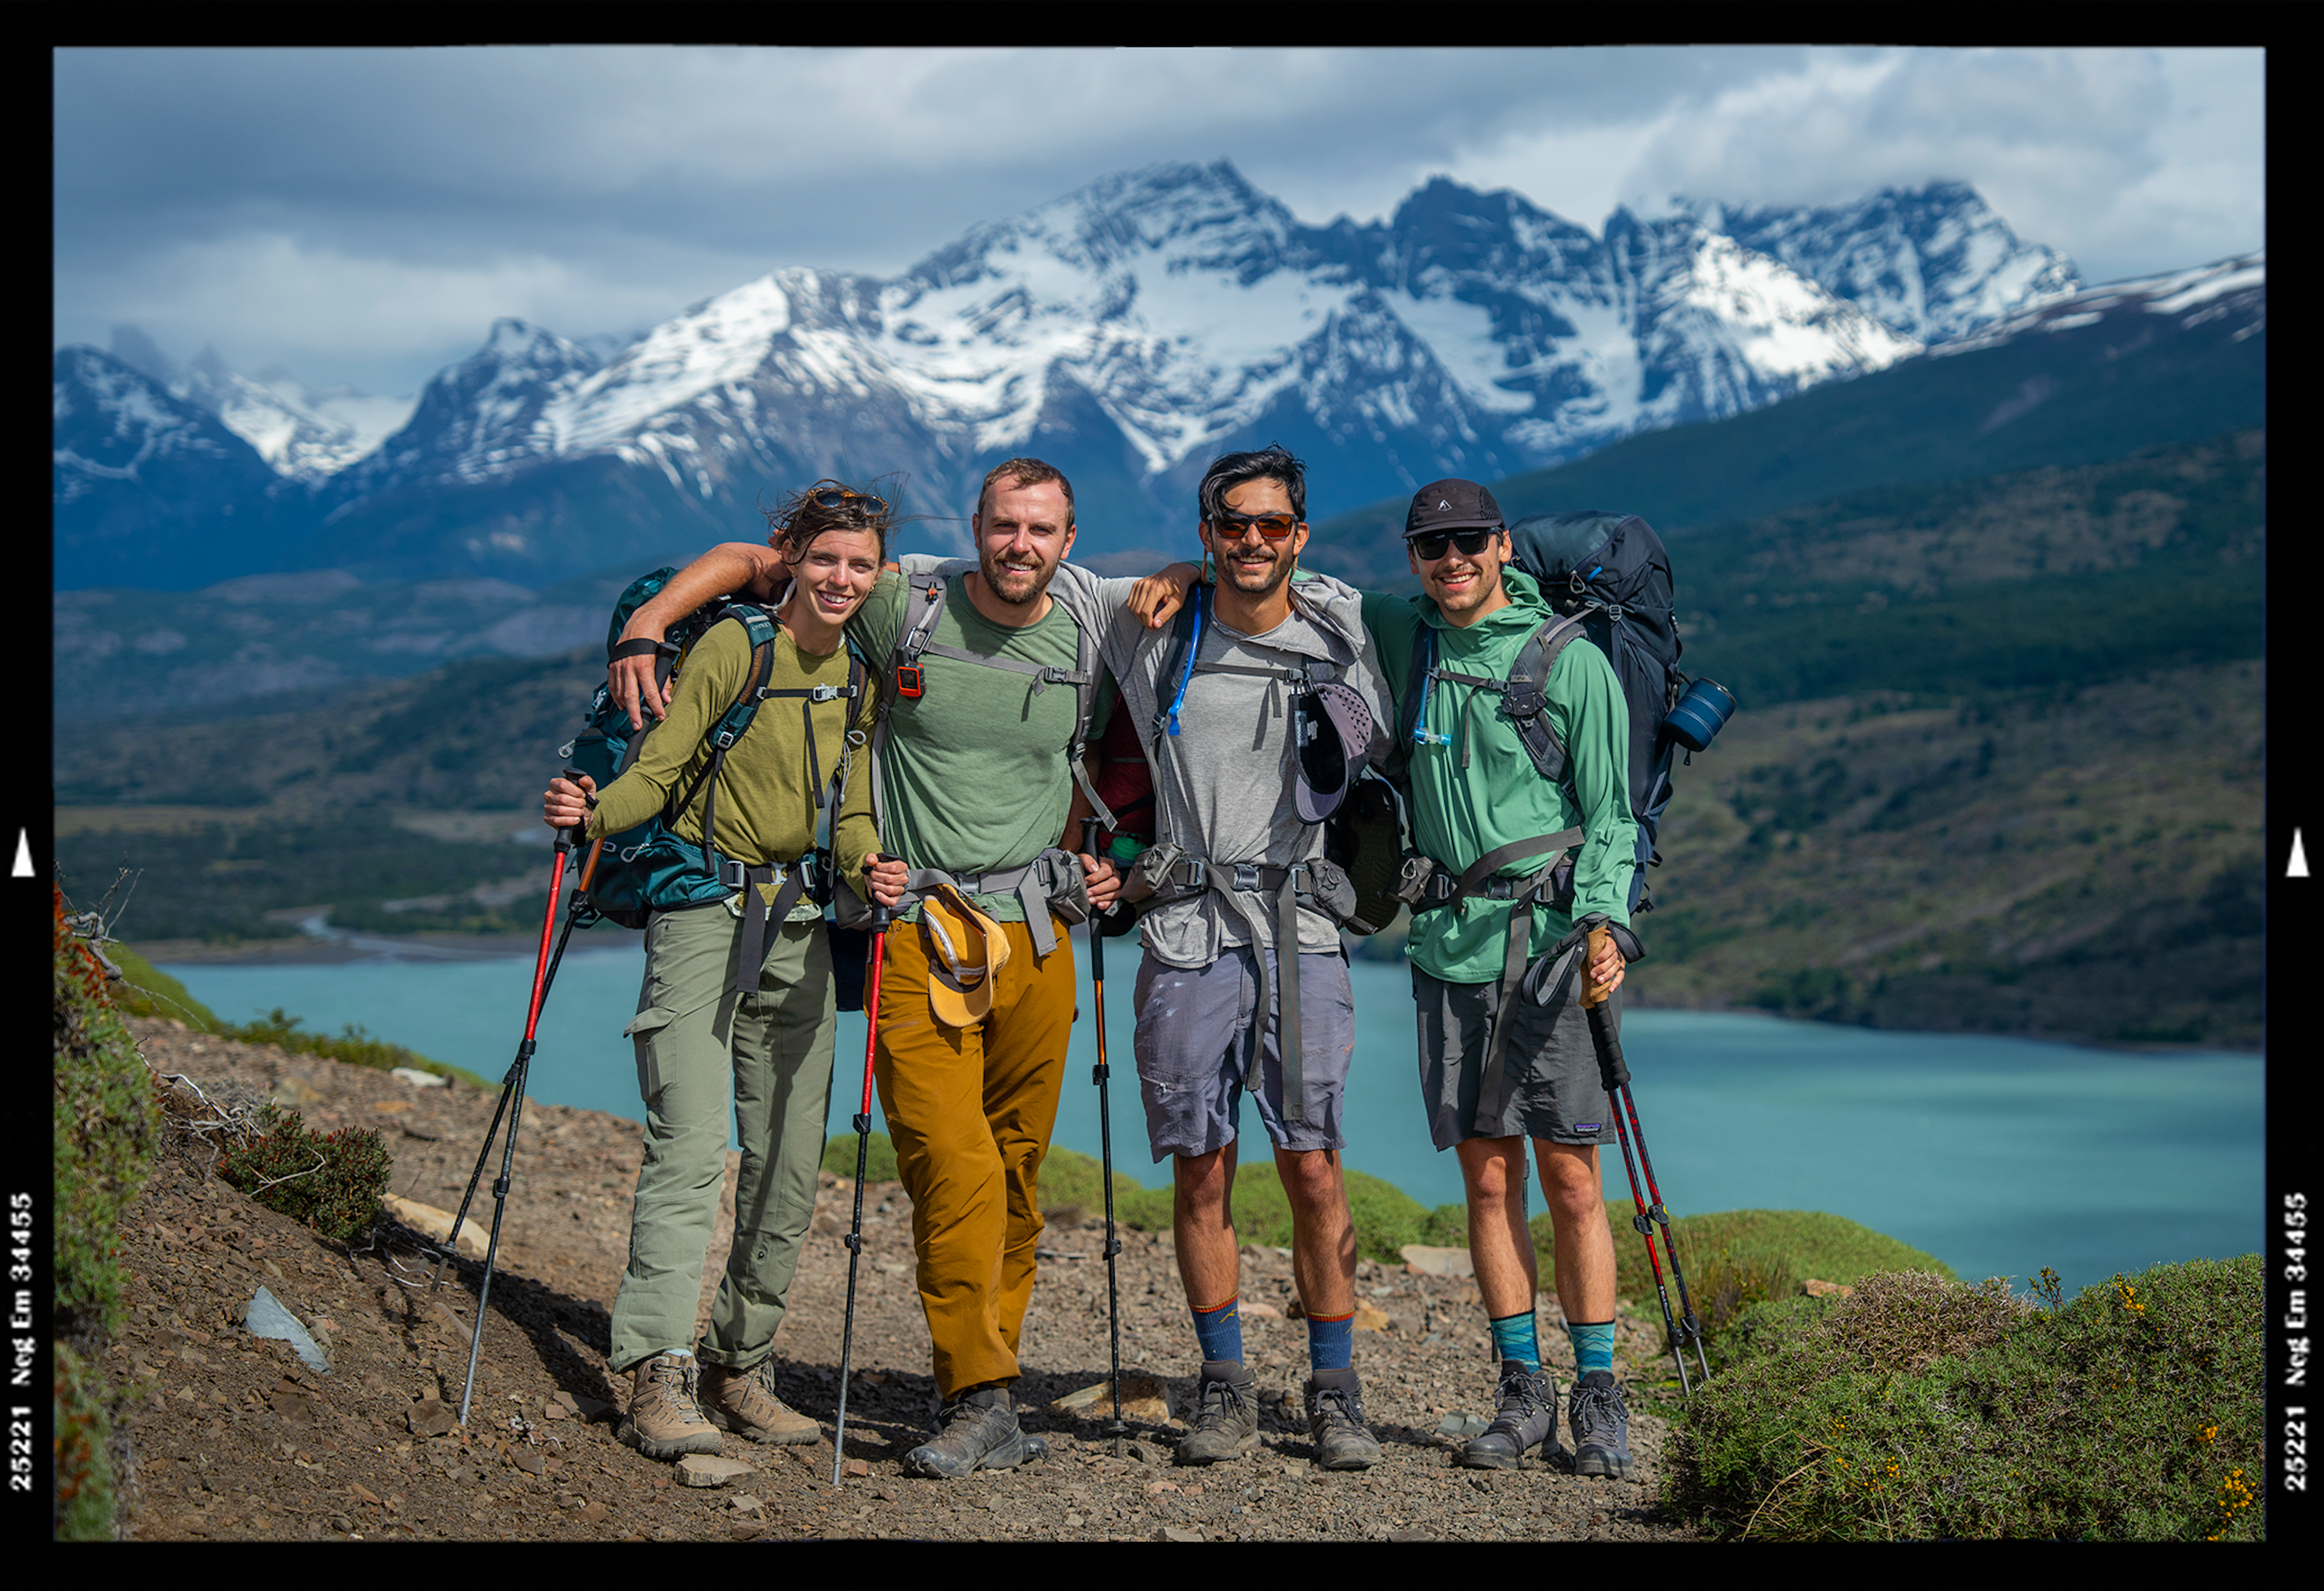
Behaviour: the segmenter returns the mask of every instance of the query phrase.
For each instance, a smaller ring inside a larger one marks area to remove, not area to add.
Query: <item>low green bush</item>
[[[189,994],[180,980],[159,970],[125,945],[114,942],[106,945],[106,954],[121,970],[124,978],[110,988],[115,1006],[126,1016],[172,1018],[213,1033],[223,1026],[213,1012]]]
[[[218,1173],[227,1182],[269,1208],[304,1222],[332,1240],[349,1244],[365,1235],[382,1218],[381,1198],[392,1174],[392,1162],[376,1130],[348,1127],[323,1136],[305,1127],[299,1113],[270,1105],[260,1111],[261,1136],[229,1151],[219,1162]]]
[[[346,1024],[338,1036],[302,1031],[302,1019],[277,1007],[250,1024],[218,1024],[220,1035],[252,1044],[272,1044],[291,1053],[310,1053],[347,1063],[380,1070],[407,1067],[455,1080],[480,1089],[496,1087],[473,1071],[429,1059],[405,1047],[377,1039],[358,1025]]]
[[[822,1171],[844,1178],[854,1178],[859,1142],[857,1134],[850,1132],[834,1135],[827,1139],[820,1163]],[[892,1182],[899,1176],[892,1143],[885,1133],[870,1134],[864,1179],[868,1182]]]
[[[2257,1496],[2264,1456],[2261,1260],[2253,1255],[2162,1265],[2089,1288],[2065,1303],[2051,1280],[2048,1309],[2010,1296],[1998,1278],[1973,1288],[1924,1271],[1863,1276],[1851,1298],[1798,1298],[1749,1311],[1730,1332],[1715,1375],[1675,1413],[1664,1504],[1731,1540],[2063,1539],[2141,1540],[2258,1540],[2264,1533]]]

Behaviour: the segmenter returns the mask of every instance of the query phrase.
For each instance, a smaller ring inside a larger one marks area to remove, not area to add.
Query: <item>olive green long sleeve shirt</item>
[[[793,861],[818,841],[817,784],[828,802],[835,776],[844,775],[831,834],[837,870],[860,895],[866,895],[862,861],[881,846],[872,818],[868,740],[877,714],[877,678],[867,669],[862,700],[807,703],[801,697],[774,696],[761,702],[752,725],[727,753],[717,784],[713,844],[720,857],[755,865]],[[633,767],[602,791],[587,828],[589,839],[622,832],[646,821],[694,782],[710,758],[707,732],[751,681],[751,650],[745,628],[740,622],[720,622],[706,633],[681,662],[668,717],[650,727]],[[770,690],[847,685],[850,662],[844,648],[825,656],[802,652],[788,631],[776,626]],[[699,844],[706,790],[699,788],[670,826],[680,838]]]

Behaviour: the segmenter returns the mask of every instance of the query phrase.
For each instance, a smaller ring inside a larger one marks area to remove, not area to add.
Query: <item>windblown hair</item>
[[[1067,529],[1074,528],[1074,497],[1070,483],[1060,470],[1042,460],[1027,457],[1007,459],[988,472],[981,487],[976,511],[981,515],[987,510],[991,492],[996,483],[1013,478],[1019,486],[1025,487],[1054,483],[1060,488],[1067,506]]]
[[[896,482],[886,480],[873,483],[879,491],[827,479],[788,495],[774,510],[761,510],[770,525],[769,544],[793,562],[804,555],[816,538],[828,530],[872,532],[884,560],[890,534],[899,522],[896,510],[888,500],[896,494]],[[853,494],[835,507],[815,501],[816,495],[834,489]]]
[[[1226,454],[1211,463],[1198,487],[1198,499],[1203,522],[1214,523],[1223,506],[1223,494],[1238,486],[1255,480],[1274,479],[1286,487],[1295,519],[1305,521],[1305,464],[1278,444],[1270,444],[1263,449]]]

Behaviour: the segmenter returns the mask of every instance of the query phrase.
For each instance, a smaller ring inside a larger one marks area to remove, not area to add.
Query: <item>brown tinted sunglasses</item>
[[[1279,512],[1259,515],[1244,515],[1222,510],[1209,521],[1214,531],[1229,541],[1240,541],[1249,529],[1256,529],[1263,539],[1272,541],[1286,539],[1293,534],[1299,523],[1292,514]]]

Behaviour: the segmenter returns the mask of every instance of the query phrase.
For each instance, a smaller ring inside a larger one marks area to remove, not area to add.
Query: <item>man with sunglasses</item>
[[[1197,1412],[1176,1455],[1182,1465],[1237,1458],[1258,1446],[1258,1379],[1245,1366],[1239,1316],[1239,1249],[1231,1203],[1242,1094],[1252,1094],[1291,1208],[1295,1275],[1307,1320],[1310,1367],[1304,1401],[1317,1464],[1331,1470],[1368,1468],[1381,1450],[1365,1425],[1351,1352],[1355,1244],[1341,1165],[1343,1095],[1353,1044],[1352,998],[1332,900],[1345,881],[1324,858],[1324,828],[1311,814],[1342,790],[1355,765],[1386,757],[1388,693],[1377,667],[1366,661],[1360,595],[1337,581],[1294,572],[1305,539],[1304,466],[1282,447],[1222,455],[1200,482],[1198,537],[1218,575],[1175,629],[1156,630],[1127,612],[1108,630],[1105,656],[1148,750],[1157,800],[1155,839],[1123,895],[1154,894],[1141,924],[1145,952],[1135,986],[1135,1051],[1153,1159],[1173,1161],[1175,1249],[1202,1354]]]
[[[1534,1312],[1536,1264],[1525,1217],[1526,1140],[1530,1137],[1555,1237],[1555,1285],[1578,1364],[1568,1414],[1577,1474],[1627,1477],[1632,1471],[1622,1393],[1612,1375],[1616,1254],[1603,1200],[1597,1150],[1610,1112],[1575,979],[1509,989],[1508,969],[1535,968],[1590,913],[1626,926],[1637,836],[1628,801],[1628,709],[1611,665],[1595,645],[1565,645],[1540,684],[1546,714],[1567,754],[1568,780],[1543,778],[1504,707],[1508,683],[1553,609],[1535,580],[1510,566],[1512,547],[1492,493],[1476,482],[1446,478],[1415,493],[1404,529],[1410,566],[1425,593],[1410,600],[1367,594],[1362,611],[1384,674],[1407,692],[1416,649],[1433,637],[1435,659],[1416,702],[1401,702],[1416,844],[1456,887],[1416,909],[1407,944],[1419,1021],[1421,1088],[1437,1147],[1456,1149],[1467,1190],[1471,1261],[1502,1368],[1494,1421],[1461,1455],[1471,1467],[1513,1468],[1531,1447],[1558,1456],[1556,1387],[1541,1365]],[[1581,963],[1582,979],[1610,992],[1623,981],[1623,953],[1610,933]],[[1561,898],[1558,862],[1571,857],[1571,898]]]

